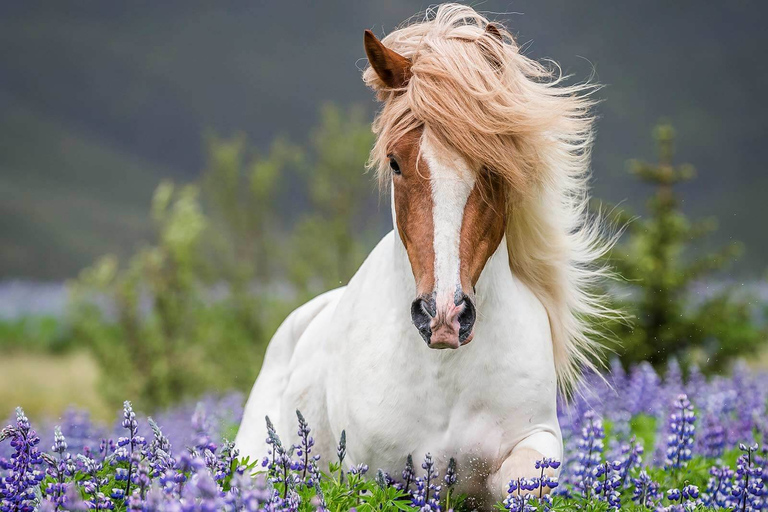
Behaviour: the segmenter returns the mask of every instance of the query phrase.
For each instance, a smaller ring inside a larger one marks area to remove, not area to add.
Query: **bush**
[[[208,163],[199,185],[160,184],[151,204],[157,239],[122,265],[112,256],[103,257],[72,282],[71,319],[75,336],[89,345],[103,369],[102,391],[110,401],[132,395],[140,406],[157,407],[213,389],[249,389],[258,374],[266,345],[282,319],[297,305],[313,295],[346,283],[376,240],[378,223],[364,220],[375,199],[372,183],[364,173],[365,161],[373,139],[361,109],[345,111],[327,105],[306,150],[278,137],[264,156],[250,150],[243,135],[224,140],[211,134],[207,139]],[[295,199],[298,186],[290,180],[305,184],[314,209],[302,215],[293,215],[293,226],[279,218],[289,216],[283,203]]]
[[[53,316],[27,316],[8,320],[0,320],[0,352],[6,354],[18,351],[29,352],[60,353],[69,350],[73,345],[73,339],[70,327],[67,323]]]
[[[251,385],[260,367],[265,337],[261,329],[260,309],[255,297],[243,304],[242,296],[234,294],[220,301],[211,303],[210,283],[205,280],[204,263],[200,255],[202,236],[208,222],[201,210],[196,187],[187,186],[177,190],[167,182],[158,188],[153,201],[152,213],[158,229],[158,245],[146,247],[131,258],[125,268],[120,268],[116,259],[108,256],[82,272],[78,280],[72,284],[72,318],[76,336],[88,344],[102,368],[102,389],[107,399],[113,401],[129,392],[142,406],[165,406],[181,398],[198,395],[209,389],[247,388]],[[104,304],[112,305],[114,318],[110,318]]]
[[[647,360],[658,366],[675,356],[687,363],[695,361],[711,369],[718,369],[729,363],[733,357],[751,353],[768,339],[766,331],[757,324],[754,303],[749,297],[725,285],[710,296],[695,297],[691,288],[692,282],[713,282],[722,275],[718,272],[734,260],[744,250],[740,243],[734,242],[716,252],[699,251],[695,258],[693,249],[702,247],[696,243],[716,228],[716,220],[691,221],[680,209],[680,200],[676,187],[694,177],[696,171],[689,165],[675,166],[673,162],[675,133],[670,125],[660,125],[653,130],[659,149],[659,162],[655,164],[634,161],[630,162],[630,170],[634,176],[653,187],[653,193],[647,202],[648,217],[636,217],[625,210],[615,210],[618,223],[627,227],[625,236],[609,255],[608,262],[623,279],[622,288],[627,298],[618,301],[617,307],[627,314],[630,322],[609,326],[618,339],[617,351],[626,364]]]

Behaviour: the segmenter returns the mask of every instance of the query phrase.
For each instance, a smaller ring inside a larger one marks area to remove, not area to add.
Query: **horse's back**
[[[267,348],[261,370],[251,391],[245,407],[242,421],[236,439],[236,445],[242,456],[256,457],[263,454],[265,450],[264,440],[266,436],[265,416],[269,416],[278,427],[288,418],[284,418],[281,404],[292,379],[292,363],[295,359],[297,348],[302,337],[324,312],[328,312],[342,295],[345,288],[341,287],[321,294],[293,311],[278,328]]]

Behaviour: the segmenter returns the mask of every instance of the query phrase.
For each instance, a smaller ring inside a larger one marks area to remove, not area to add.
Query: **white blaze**
[[[449,302],[453,304],[456,291],[460,286],[460,243],[463,215],[468,198],[475,184],[474,174],[462,158],[454,154],[438,153],[439,149],[431,144],[425,136],[422,143],[421,153],[429,167],[431,174],[431,190],[433,203],[434,247],[435,260],[434,264],[436,300],[438,307]]]

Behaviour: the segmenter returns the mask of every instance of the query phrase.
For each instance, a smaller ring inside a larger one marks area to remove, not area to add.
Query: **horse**
[[[278,329],[268,346],[261,371],[248,399],[235,443],[241,454],[256,457],[265,453],[265,415],[285,438],[295,433],[297,408],[313,428],[316,453],[335,461],[337,440],[344,429],[348,440],[346,461],[352,465],[363,463],[398,477],[409,455],[434,454],[443,463],[454,457],[460,477],[456,492],[468,493],[483,508],[504,497],[511,479],[539,476],[534,462],[543,458],[562,459],[563,445],[557,414],[557,397],[573,388],[585,368],[591,367],[600,343],[588,325],[591,318],[605,316],[607,309],[593,285],[606,274],[597,262],[607,247],[601,224],[587,209],[590,149],[593,137],[593,83],[568,84],[557,68],[525,57],[508,30],[467,6],[444,3],[379,40],[370,30],[364,32],[364,47],[369,63],[362,76],[382,104],[372,125],[376,138],[369,164],[391,196],[393,230],[383,237],[346,286],[324,293],[292,312]]]

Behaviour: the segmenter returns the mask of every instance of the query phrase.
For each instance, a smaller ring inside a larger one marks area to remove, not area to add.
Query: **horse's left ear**
[[[411,76],[411,61],[407,58],[388,48],[383,45],[370,30],[365,30],[364,39],[364,45],[367,56],[371,66],[382,81],[388,88],[395,89],[399,89],[406,86]]]

